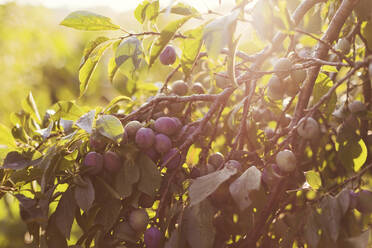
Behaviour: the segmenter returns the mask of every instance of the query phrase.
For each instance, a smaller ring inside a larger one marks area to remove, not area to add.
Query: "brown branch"
[[[347,18],[349,17],[351,13],[353,8],[359,0],[344,0],[332,19],[326,32],[321,39],[324,42],[318,42],[314,57],[320,59],[324,59],[327,57],[329,48],[326,44],[332,44],[338,37],[340,31]],[[320,66],[318,65],[310,69],[306,80],[305,80],[303,89],[300,94],[298,103],[296,106],[294,117],[292,121],[291,126],[298,122],[302,115],[304,110],[307,106],[317,77],[320,70]]]

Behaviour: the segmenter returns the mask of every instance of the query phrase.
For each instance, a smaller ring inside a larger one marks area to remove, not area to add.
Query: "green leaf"
[[[92,205],[94,201],[95,197],[95,191],[93,185],[91,181],[88,177],[84,177],[86,178],[83,178],[85,185],[83,186],[77,185],[74,190],[74,194],[77,205],[84,211],[88,211],[89,209]]]
[[[336,242],[339,236],[340,232],[342,213],[342,211],[337,199],[337,198],[333,197],[329,195],[326,195],[322,200],[320,204],[320,209],[321,207],[322,211],[320,218],[319,217],[320,222],[319,224],[324,228],[326,232],[333,241]]]
[[[201,202],[214,192],[221,184],[229,179],[229,178],[237,173],[237,168],[232,168],[224,167],[224,168],[211,173],[201,177],[196,178],[192,183],[189,189],[190,202],[190,206],[196,205]]]
[[[186,16],[188,17],[184,17],[172,22],[165,26],[165,28],[161,31],[160,35],[157,39],[152,45],[151,47],[150,54],[149,67],[153,66],[152,65],[158,57],[164,48],[168,43],[174,36],[175,35],[177,30],[193,16]]]
[[[127,101],[132,102],[132,99],[130,97],[124,96],[118,96],[116,97],[112,100],[110,102],[105,108],[103,111],[104,112],[106,112],[107,111],[118,103],[120,102]]]
[[[350,198],[350,190],[346,188],[345,188],[337,194],[336,197],[338,201],[339,205],[341,209],[342,215],[345,215],[349,208],[351,199]]]
[[[83,56],[80,63],[79,70],[83,66],[88,59],[96,48],[102,44],[109,40],[109,38],[101,36],[97,38],[96,39],[89,42],[84,49],[83,54]],[[94,54],[97,55],[97,53]]]
[[[125,241],[133,243],[136,243],[138,239],[138,235],[131,227],[128,222],[122,222],[115,227],[114,236],[119,239]]]
[[[166,8],[161,11],[162,13],[166,13],[169,12],[175,14],[187,16],[192,15],[196,16],[200,16],[200,14],[197,10],[197,9],[185,3],[180,2],[175,5],[171,6],[170,8]]]
[[[329,65],[326,65],[322,66],[322,71],[329,72],[338,72],[337,68],[334,66]]]
[[[239,15],[239,11],[237,10],[228,15],[217,18],[205,26],[203,37],[207,51],[208,55],[211,59],[216,60],[222,49],[227,45],[228,41],[232,36],[230,32],[231,26],[237,19]]]
[[[229,189],[230,192],[235,202],[239,207],[240,210],[243,211],[251,205],[252,201],[249,196],[250,192],[257,190],[259,190],[261,183],[261,173],[255,166],[251,166],[237,179],[232,183],[230,184]]]
[[[27,97],[23,102],[22,100],[22,107],[26,112],[31,114],[32,117],[36,120],[40,122],[41,120],[39,112],[32,94],[30,91]]]
[[[73,101],[60,101],[58,102],[52,106],[52,109],[55,110],[55,114],[52,116],[53,120],[58,121],[63,118],[63,119],[70,120],[76,120],[80,118],[84,113],[77,104]]]
[[[140,178],[140,170],[138,166],[131,160],[126,160],[123,165],[119,172],[117,174],[115,180],[115,187],[120,196],[124,198],[128,197],[132,194],[133,188],[133,184],[137,183]]]
[[[89,55],[89,57],[82,63],[79,71],[80,91],[80,96],[82,96],[85,92],[86,91],[91,77],[96,68],[97,65],[100,59],[103,55],[107,48],[111,45],[112,45],[113,41],[108,41],[110,42],[105,42],[101,43],[96,47],[94,49]]]
[[[146,20],[155,21],[159,13],[159,2],[158,0],[154,1],[150,1],[146,0],[137,6],[137,7],[134,12],[135,17],[139,23],[140,22],[142,25]]]
[[[111,229],[117,220],[119,216],[122,205],[121,206],[121,201],[117,199],[112,198],[108,200],[107,199],[106,205],[105,203],[97,214],[96,221],[95,219],[96,224],[99,224],[103,226],[104,232],[106,232]]]
[[[215,212],[215,208],[206,200],[194,206],[186,209],[184,215],[184,230],[186,238],[191,248],[212,248],[214,241],[216,232],[215,228],[213,224],[213,219]]]
[[[319,189],[322,185],[322,183],[320,175],[318,172],[311,170],[312,171],[308,171],[304,172],[307,183],[315,190]]]
[[[368,229],[358,236],[350,238],[349,238],[345,241],[347,242],[349,246],[347,247],[354,248],[364,248],[368,247],[369,240],[370,234],[370,229]]]
[[[186,247],[186,241],[184,236],[180,232],[179,228],[174,230],[173,230],[168,241],[165,244],[164,248],[181,248]]]
[[[314,105],[320,100],[322,96],[326,94],[332,86],[333,84],[332,80],[326,75],[323,73],[319,73],[318,77],[315,84],[313,91],[313,99],[312,104]],[[337,96],[335,92],[333,92],[330,98],[322,104],[319,108],[326,116],[330,116],[330,114],[332,114],[336,107],[337,100]]]
[[[93,124],[95,116],[96,111],[94,110],[92,110],[82,116],[77,120],[75,124],[80,128],[84,130],[88,133],[91,134],[93,129]]]
[[[120,142],[122,138],[124,133],[124,129],[121,122],[117,117],[110,115],[104,115],[100,117],[99,117],[96,122],[96,128],[99,133],[117,143],[119,143]]]
[[[97,180],[96,181],[104,192],[108,194],[111,198],[119,200],[121,199],[120,195],[116,192],[116,190],[111,187],[106,181],[99,177],[96,177]]]
[[[182,69],[186,77],[189,77],[191,72],[192,67],[199,53],[200,49],[202,45],[202,35],[204,27],[204,25],[202,25],[195,29],[189,30],[184,35],[188,37],[188,38],[182,41],[182,45],[183,49],[182,50],[181,63]]]
[[[162,178],[161,174],[156,165],[147,155],[143,154],[139,154],[136,161],[136,165],[140,168],[140,179],[137,186],[138,190],[150,196],[151,197],[155,197],[157,191],[160,187],[162,179]]]
[[[117,48],[115,54],[115,65],[128,77],[133,79],[138,72],[141,65],[144,62],[142,58],[141,42],[135,37],[129,37],[121,42]]]
[[[2,166],[2,168],[8,169],[19,170],[27,167],[33,165],[35,165],[41,162],[42,158],[39,158],[35,160],[31,160],[27,158],[26,159],[23,155],[16,151],[11,151],[13,152],[8,153],[6,157]]]
[[[47,128],[36,130],[36,132],[40,134],[42,136],[43,140],[46,140],[50,135],[53,129],[54,123],[55,122],[50,122]]]
[[[365,142],[364,143],[363,139],[360,139],[358,142],[359,147],[361,148],[361,152],[360,152],[359,156],[353,158],[354,167],[354,171],[357,172],[361,169],[365,162],[367,158],[368,152]]]
[[[120,26],[113,24],[111,19],[107,17],[87,11],[76,11],[71,13],[59,24],[69,27],[74,28],[80,30],[92,31],[109,30],[115,30],[120,29]]]
[[[317,248],[321,237],[318,233],[318,231],[320,228],[316,220],[317,220],[316,215],[317,215],[316,211],[311,208],[309,208],[308,207],[306,217],[307,215],[306,222],[306,223],[304,227],[304,237],[310,247],[311,248]]]
[[[58,228],[65,238],[69,239],[72,225],[75,217],[75,211],[77,206],[75,201],[73,192],[71,187],[69,187],[62,195],[55,212],[55,216],[56,224]]]

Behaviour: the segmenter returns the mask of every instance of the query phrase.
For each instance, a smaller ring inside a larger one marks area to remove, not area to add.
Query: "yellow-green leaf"
[[[322,185],[322,183],[320,175],[318,172],[311,170],[312,171],[308,171],[304,172],[307,183],[314,189],[316,190],[320,188]]]
[[[109,30],[115,30],[120,29],[120,26],[114,24],[110,18],[91,12],[87,11],[76,11],[71,13],[59,24],[61,25],[73,28],[80,30],[92,31]]]

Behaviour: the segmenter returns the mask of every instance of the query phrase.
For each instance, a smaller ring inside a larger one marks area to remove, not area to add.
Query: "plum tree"
[[[87,170],[90,175],[95,175],[99,174],[103,167],[104,160],[102,155],[96,152],[90,152],[88,153],[87,153],[84,159],[83,164],[89,170]]]
[[[138,129],[135,138],[136,145],[140,148],[145,149],[150,148],[155,142],[155,134],[153,130],[149,128],[141,127],[143,128]]]
[[[156,151],[162,154],[166,153],[167,152],[171,149],[172,145],[172,143],[168,136],[167,136],[163,134],[157,134],[155,137],[155,147]]]
[[[296,158],[292,151],[287,149],[284,150],[279,152],[278,152],[276,156],[276,162],[280,170],[284,172],[291,172],[295,170],[297,166]]]
[[[145,209],[136,209],[132,211],[129,216],[129,223],[132,228],[138,233],[141,233],[145,231],[147,226],[149,222],[149,217]]]
[[[218,168],[223,164],[225,159],[223,155],[219,152],[216,153],[212,154],[211,154],[208,159],[208,163],[212,165],[216,168]]]
[[[282,82],[277,76],[273,75],[269,81],[268,83],[267,94],[270,99],[275,100],[279,100],[283,98],[285,90],[284,84]]]
[[[122,162],[120,156],[116,153],[112,151],[108,151],[104,153],[103,157],[104,163],[104,167],[108,172],[113,173],[117,172],[121,169],[122,165]]]
[[[102,33],[85,47],[79,69],[80,97],[78,101],[58,101],[42,115],[31,93],[10,118],[10,129],[0,124],[0,198],[7,193],[18,200],[23,220],[34,240],[32,247],[143,247],[216,248],[269,247],[364,247],[370,234],[372,219],[371,181],[372,155],[371,24],[369,4],[363,0],[366,16],[352,9],[361,5],[354,0],[332,1],[309,0],[273,1],[237,1],[231,11],[218,15],[213,11],[202,13],[191,5],[174,0],[164,8],[155,0],[143,0],[136,9],[134,17],[141,26],[135,32],[125,22],[122,27],[109,18],[89,11],[77,11],[66,17],[60,24],[82,30],[112,30],[109,38]],[[110,57],[108,65],[109,79],[122,95],[107,100],[112,92],[103,96],[108,105],[91,108],[93,101],[88,88],[97,77],[92,77],[103,54]],[[113,53],[104,53],[109,47]]]
[[[356,100],[348,104],[348,108],[351,113],[355,113],[362,112],[367,110],[366,106],[360,101]]]
[[[131,121],[126,124],[124,128],[126,133],[127,133],[128,137],[135,137],[138,130],[144,126],[138,121],[136,120],[133,121]]]
[[[154,126],[155,131],[170,136],[176,133],[179,128],[179,124],[177,120],[173,118],[169,117],[160,117],[155,121]]]
[[[335,48],[339,50],[344,54],[348,54],[350,50],[351,46],[350,42],[349,40],[345,38],[342,38],[338,40],[336,46],[335,44]]]
[[[92,149],[98,151],[103,151],[105,148],[107,144],[107,142],[103,136],[97,133],[93,133],[90,137],[89,142]]]
[[[172,65],[176,61],[177,55],[175,50],[173,46],[167,45],[161,53],[159,57],[160,62],[164,65]]]
[[[191,91],[196,94],[204,94],[205,92],[205,90],[203,86],[200,82],[197,82],[193,83],[193,84],[191,88]]]
[[[319,131],[319,126],[316,120],[315,120],[311,117],[304,117],[299,121],[299,125],[297,129],[297,133],[302,137],[306,139],[310,139],[317,138],[319,134],[320,130]]]
[[[174,82],[173,83],[171,89],[173,93],[177,95],[182,96],[186,95],[188,93],[189,87],[187,83],[182,80],[178,80]]]
[[[286,77],[290,72],[292,68],[292,62],[287,58],[281,58],[277,60],[274,65],[274,71],[276,71],[276,75],[280,78]]]
[[[181,164],[181,155],[178,149],[176,148],[171,148],[167,153],[163,155],[162,160],[162,165],[167,167],[169,169],[174,169],[180,166]]]

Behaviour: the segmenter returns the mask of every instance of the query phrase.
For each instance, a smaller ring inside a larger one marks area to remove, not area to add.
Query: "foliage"
[[[352,10],[362,4],[371,9],[368,2],[350,0],[338,1],[260,1],[253,5],[248,1],[237,1],[236,6],[224,16],[212,11],[204,15],[186,4],[176,3],[161,9],[157,0],[144,0],[133,13],[142,27],[140,32],[131,32],[102,15],[84,11],[72,12],[60,24],[77,29],[96,31],[114,30],[113,37],[99,35],[86,45],[79,69],[80,97],[85,95],[102,57],[110,47],[114,52],[108,64],[108,77],[112,83],[121,85],[123,95],[115,98],[105,106],[92,108],[73,100],[58,101],[42,114],[31,93],[22,103],[22,110],[11,115],[13,127],[0,126],[0,140],[3,153],[0,175],[0,197],[12,195],[19,201],[20,214],[36,247],[177,247],[181,248],[260,247],[368,247],[372,209],[371,158],[372,140],[371,53],[369,44],[371,16]],[[166,59],[162,53],[170,44],[177,52],[177,58]],[[163,77],[161,83],[154,83],[160,68],[167,68],[169,75]],[[251,25],[249,37],[243,40],[240,25]],[[78,239],[74,240],[71,234],[75,227],[81,230]],[[161,23],[161,18],[169,18],[168,24]],[[320,23],[313,22],[314,16],[319,16]],[[254,43],[260,48],[246,48]]]

